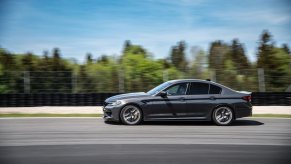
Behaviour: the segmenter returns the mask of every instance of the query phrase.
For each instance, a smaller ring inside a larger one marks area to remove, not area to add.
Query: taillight
[[[248,96],[243,96],[242,99],[247,101],[250,102],[251,102],[251,96],[250,95]]]

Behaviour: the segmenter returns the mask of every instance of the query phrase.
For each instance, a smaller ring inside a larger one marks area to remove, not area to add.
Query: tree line
[[[201,48],[197,47],[189,47],[185,41],[180,41],[175,45],[170,48],[170,54],[165,59],[155,59],[149,51],[140,45],[132,44],[129,40],[125,41],[121,56],[103,55],[96,59],[90,53],[86,54],[86,61],[81,64],[74,60],[62,58],[60,49],[54,48],[51,52],[45,51],[41,57],[32,53],[18,54],[14,54],[3,48],[0,48],[0,93],[23,93],[29,90],[29,93],[55,93],[59,92],[63,93],[104,92],[122,92],[145,91],[167,80],[183,78],[211,79],[238,90],[259,91],[258,84],[259,79],[257,69],[261,67],[264,71],[264,83],[267,91],[285,91],[291,85],[291,57],[290,50],[287,44],[277,46],[270,32],[266,30],[260,35],[256,53],[256,61],[251,63],[246,54],[244,44],[239,41],[239,39],[234,39],[229,43],[219,40],[211,42],[209,50],[205,51]],[[190,48],[191,59],[186,54]]]

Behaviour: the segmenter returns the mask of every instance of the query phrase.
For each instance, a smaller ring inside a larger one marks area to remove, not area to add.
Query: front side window
[[[166,83],[163,83],[154,88],[147,92],[148,94],[153,95],[159,92],[163,89],[166,88],[166,87],[171,85],[172,84],[168,82],[164,82]]]
[[[187,90],[187,87],[188,83],[179,83],[181,84],[176,84],[172,86],[165,90],[169,96],[174,95],[185,95]]]
[[[190,86],[189,93],[187,94],[191,95],[195,95],[208,94],[209,86],[209,84],[205,83],[196,82],[192,82]]]

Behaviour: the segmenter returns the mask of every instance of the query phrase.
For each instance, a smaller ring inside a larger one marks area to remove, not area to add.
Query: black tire
[[[234,114],[233,110],[229,107],[225,106],[221,106],[215,109],[214,110],[212,115],[212,119],[215,124],[221,126],[225,126],[229,125],[233,122],[234,118]]]
[[[120,118],[123,124],[130,125],[137,125],[141,123],[143,117],[141,109],[136,106],[132,105],[127,105],[123,107],[120,113]]]

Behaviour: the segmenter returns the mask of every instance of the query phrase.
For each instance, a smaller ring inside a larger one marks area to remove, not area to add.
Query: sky
[[[76,58],[80,63],[84,61],[86,53],[91,53],[95,59],[104,54],[111,55],[120,55],[125,40],[129,40],[134,44],[142,45],[145,48],[156,58],[164,58],[169,55],[171,46],[175,45],[179,41],[184,40],[187,44],[187,54],[190,54],[190,50],[192,46],[198,46],[208,52],[210,42],[217,40],[221,40],[230,43],[232,39],[237,38],[243,43],[250,61],[256,61],[256,49],[258,45],[259,37],[263,30],[267,30],[271,32],[278,46],[286,42],[291,47],[291,1],[285,0],[166,0],[0,0],[0,46],[14,53],[21,53],[32,52],[41,56],[44,50],[50,51],[56,47],[60,48],[63,57],[68,58]]]

